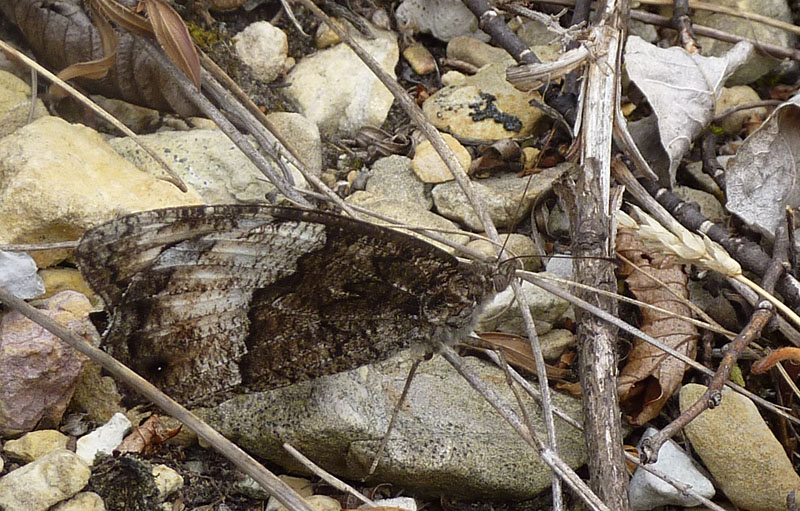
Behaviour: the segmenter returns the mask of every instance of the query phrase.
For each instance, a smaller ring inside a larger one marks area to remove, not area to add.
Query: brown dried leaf
[[[486,332],[478,334],[481,339],[491,345],[493,349],[500,351],[511,366],[523,369],[533,374],[537,374],[535,362],[529,341],[527,338],[512,334],[497,332]],[[547,377],[551,379],[562,380],[567,377],[568,370],[556,367],[546,364]]]
[[[156,446],[177,435],[180,431],[180,427],[169,429],[161,424],[158,415],[153,414],[140,426],[136,428],[127,436],[122,441],[115,451],[115,453],[149,453],[153,451]]]
[[[659,349],[639,339],[635,339],[633,347],[618,379],[618,387],[621,403],[629,415],[629,421],[634,425],[642,425],[657,416],[667,400],[680,387],[687,365],[668,355]],[[638,300],[684,316],[690,316],[691,310],[677,298],[688,298],[687,277],[683,265],[679,264],[670,256],[654,253],[646,253],[642,244],[636,238],[632,230],[621,227],[617,237],[618,251],[644,271],[638,271],[627,265],[619,272],[627,276],[626,281],[631,291]],[[683,320],[648,308],[641,308],[643,319],[641,330],[670,347],[692,358],[696,355],[698,332],[694,325]],[[653,276],[665,284],[667,289],[649,277],[645,273]]]
[[[179,14],[163,0],[144,0],[149,20],[156,38],[174,64],[185,73],[199,90],[201,79],[201,65],[192,39],[185,24]]]

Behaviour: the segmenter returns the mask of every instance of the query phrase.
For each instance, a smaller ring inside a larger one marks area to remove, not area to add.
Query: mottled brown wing
[[[181,402],[193,402],[241,384],[254,389],[267,389],[345,370],[383,359],[413,342],[428,342],[469,326],[475,304],[490,291],[488,272],[461,266],[454,257],[414,237],[366,223],[318,212],[289,208],[245,206],[181,207],[134,214],[109,223],[86,233],[77,251],[78,262],[90,285],[105,299],[113,315],[104,343],[112,354]]]

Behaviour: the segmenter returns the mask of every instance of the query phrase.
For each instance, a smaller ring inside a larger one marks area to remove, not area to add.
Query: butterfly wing
[[[348,369],[386,358],[410,343],[431,341],[451,316],[464,317],[487,291],[487,280],[462,271],[455,257],[409,235],[338,216],[291,208],[244,206],[183,207],[139,213],[109,223],[87,233],[77,251],[78,262],[90,285],[112,306],[112,321],[104,338],[108,351],[179,401],[192,402],[241,384],[256,389],[266,389]]]

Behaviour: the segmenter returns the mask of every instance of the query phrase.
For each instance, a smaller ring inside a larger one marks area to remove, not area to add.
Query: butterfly
[[[181,403],[192,404],[232,389],[266,390],[384,360],[402,349],[421,342],[432,349],[441,341],[453,342],[470,332],[480,307],[503,287],[495,264],[462,262],[442,249],[402,232],[334,214],[285,206],[187,206],[136,213],[117,219],[86,232],[76,250],[77,263],[91,288],[103,298],[111,315],[103,340],[107,351]]]

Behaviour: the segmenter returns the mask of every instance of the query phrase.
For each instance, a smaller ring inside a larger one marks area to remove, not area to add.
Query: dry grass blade
[[[149,20],[156,38],[173,63],[186,74],[195,86],[199,89],[201,82],[201,65],[192,39],[185,24],[179,14],[170,6],[162,0],[144,0]]]
[[[98,12],[104,17],[112,21],[128,31],[139,35],[143,35],[147,36],[153,33],[150,23],[146,19],[130,9],[118,3],[114,0],[90,0],[90,5],[94,11]]]

